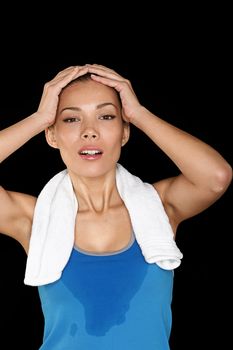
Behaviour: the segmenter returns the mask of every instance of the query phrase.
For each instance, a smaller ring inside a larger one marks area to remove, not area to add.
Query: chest
[[[95,213],[87,211],[79,211],[76,218],[75,233],[75,246],[85,251],[100,253],[108,253],[123,249],[129,242],[131,238],[132,227],[129,215],[127,210],[123,205],[109,210],[103,213]]]
[[[160,269],[156,264],[150,264],[146,263],[137,242],[136,241],[124,252],[111,255],[101,256],[88,255],[74,249],[69,261],[64,270],[61,279],[54,283],[39,287],[39,289],[44,314],[46,319],[45,342],[48,337],[48,347],[44,346],[46,350],[51,348],[49,340],[53,339],[53,344],[65,349],[76,349],[78,345],[82,349],[112,349],[116,350],[139,349],[168,349],[168,341],[171,325],[171,320],[172,272]]]

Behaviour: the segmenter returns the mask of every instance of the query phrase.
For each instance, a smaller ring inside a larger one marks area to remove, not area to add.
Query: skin
[[[127,211],[117,191],[115,184],[115,172],[116,164],[120,156],[121,148],[127,141],[129,136],[129,123],[122,123],[121,108],[115,89],[91,80],[87,82],[79,82],[70,86],[62,92],[59,102],[56,120],[55,124],[47,130],[46,134],[48,143],[53,147],[58,148],[70,174],[79,203],[79,211],[76,222],[75,239],[75,244],[83,249],[90,251],[111,251],[120,249],[130,241],[131,225]],[[102,153],[100,158],[96,159],[83,159],[79,153],[79,149],[100,149]]]
[[[45,84],[43,94],[37,112],[18,123],[0,132],[0,157],[2,161],[38,133],[45,130],[47,141],[51,147],[58,148],[62,158],[69,171],[79,203],[79,211],[76,218],[75,239],[75,244],[84,250],[99,252],[110,252],[123,248],[129,241],[132,228],[128,213],[118,193],[115,182],[115,170],[122,146],[129,140],[129,124],[133,124],[145,133],[176,165],[180,171],[180,175],[157,182],[153,184],[160,196],[168,216],[175,236],[179,223],[203,211],[221,197],[228,187],[232,179],[232,169],[223,157],[214,149],[202,141],[166,122],[141,105],[129,81],[107,67],[96,65],[87,65],[80,67],[69,67],[61,72],[52,80]],[[21,243],[27,253],[28,250],[32,221],[36,198],[25,194],[8,191],[0,187],[0,232],[14,238]],[[79,153],[80,149],[101,149],[102,153],[100,157],[85,159]],[[68,83],[87,72],[93,73],[92,80],[74,83],[65,88]],[[121,105],[120,104],[116,92],[120,95]]]

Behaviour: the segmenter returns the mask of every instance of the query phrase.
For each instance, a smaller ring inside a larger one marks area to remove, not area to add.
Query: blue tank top
[[[173,271],[161,269],[157,264],[147,264],[133,235],[131,241],[125,249],[109,254],[90,254],[74,247],[67,264],[60,279],[53,283],[38,287],[45,321],[43,343],[39,350],[111,350],[143,350],[169,350],[169,339],[172,321],[171,314],[171,306],[173,283]]]

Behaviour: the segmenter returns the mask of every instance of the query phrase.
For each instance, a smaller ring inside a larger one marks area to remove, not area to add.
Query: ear
[[[128,142],[130,135],[130,126],[128,122],[123,121],[123,129],[122,142],[122,146],[123,146]]]
[[[45,134],[46,140],[49,145],[54,148],[58,148],[57,142],[56,140],[54,127],[53,125],[45,129]]]

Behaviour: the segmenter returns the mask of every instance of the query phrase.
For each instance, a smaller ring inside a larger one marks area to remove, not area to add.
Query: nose
[[[98,133],[95,129],[88,127],[90,128],[86,128],[83,132],[82,135],[82,139],[89,140],[93,139],[97,139],[98,137]]]

